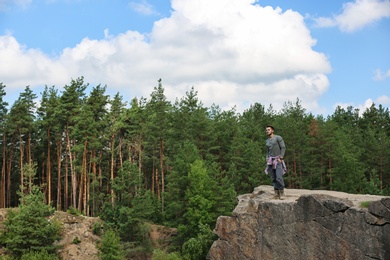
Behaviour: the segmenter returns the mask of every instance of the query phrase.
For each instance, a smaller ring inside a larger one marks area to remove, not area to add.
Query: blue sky
[[[298,1],[258,0],[133,0],[0,0],[0,82],[6,85],[7,100],[11,105],[28,84],[39,97],[43,87],[54,85],[60,90],[73,79],[83,76],[90,86],[107,85],[107,93],[113,96],[118,91],[127,102],[134,97],[148,97],[161,77],[166,96],[173,102],[177,98],[182,98],[193,86],[198,93],[198,97],[206,107],[214,103],[227,110],[234,106],[240,113],[256,102],[280,110],[285,102],[300,99],[304,108],[310,113],[326,115],[332,114],[337,106],[358,108],[362,111],[373,103],[390,107],[390,0],[321,1],[303,0]]]

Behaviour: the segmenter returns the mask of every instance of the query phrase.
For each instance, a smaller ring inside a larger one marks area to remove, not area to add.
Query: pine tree
[[[6,175],[7,171],[6,172],[7,162],[7,143],[6,124],[6,120],[8,111],[7,107],[8,103],[3,100],[6,95],[5,88],[6,86],[2,83],[0,83],[0,139],[0,145],[2,153],[1,159],[0,161],[1,165],[0,186],[0,208],[6,207],[6,197],[9,196],[9,192],[6,187],[8,187]]]
[[[0,241],[9,252],[18,257],[30,251],[46,251],[54,254],[56,247],[52,244],[61,237],[61,226],[57,223],[49,220],[48,217],[54,213],[54,208],[44,202],[44,195],[37,186],[32,185],[29,193],[25,194],[24,193],[23,187],[20,192],[20,202],[18,210],[9,210],[6,221],[4,223],[5,227],[4,231],[1,235]],[[27,165],[24,172],[34,172],[36,169]]]
[[[68,169],[70,170],[71,182],[71,206],[77,209],[77,175],[74,160],[76,160],[76,155],[73,148],[76,144],[76,141],[73,135],[73,131],[77,122],[77,116],[80,112],[80,109],[85,99],[85,90],[88,85],[83,83],[85,78],[81,77],[75,80],[71,80],[71,84],[64,87],[64,90],[60,98],[60,108],[58,111],[58,115],[62,119],[64,127],[65,144],[66,150],[65,163],[64,200],[64,210],[67,210],[69,206],[69,182],[68,178],[69,176]]]
[[[147,137],[147,141],[150,150],[153,155],[152,161],[153,165],[152,170],[152,187],[154,185],[156,193],[158,198],[161,199],[162,211],[164,211],[165,203],[165,168],[166,170],[165,161],[165,150],[166,142],[171,125],[168,116],[171,110],[171,105],[167,100],[162,85],[161,78],[158,82],[158,87],[155,87],[151,95],[151,100],[146,105],[146,113],[148,116],[148,124],[146,124],[145,134]]]
[[[120,243],[120,238],[114,230],[108,229],[110,230],[105,231],[99,244],[98,247],[100,251],[100,259],[103,260],[120,260],[125,259],[123,249]]]

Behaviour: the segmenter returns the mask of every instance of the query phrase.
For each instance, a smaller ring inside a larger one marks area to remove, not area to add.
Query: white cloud
[[[383,95],[379,97],[376,100],[376,104],[381,104],[385,106],[390,106],[390,97],[385,95]]]
[[[376,81],[382,81],[386,79],[386,78],[390,78],[390,69],[387,70],[387,72],[383,73],[382,72],[380,69],[376,69],[378,70],[375,70],[375,73],[373,79]]]
[[[385,107],[389,106],[390,104],[390,97],[385,95],[383,95],[378,97],[374,100],[370,98],[366,99],[363,104],[360,104],[356,105],[352,103],[339,103],[334,106],[335,109],[338,105],[339,106],[342,108],[346,109],[350,106],[354,108],[359,110],[359,115],[362,115],[364,111],[369,108],[374,104],[377,106],[380,104]]]
[[[167,96],[172,100],[183,97],[193,85],[198,92],[199,98],[207,107],[214,103],[227,110],[233,106],[242,111],[255,101],[267,106],[271,103],[275,109],[281,109],[285,101],[295,101],[298,96],[306,110],[314,112],[321,110],[317,103],[318,98],[329,88],[329,82],[326,75],[331,69],[326,56],[312,49],[316,42],[311,36],[302,16],[298,13],[290,10],[283,12],[280,8],[262,7],[256,4],[254,0],[172,0],[172,11],[171,16],[155,22],[153,29],[147,36],[134,31],[128,31],[118,35],[109,35],[108,30],[105,31],[105,38],[100,40],[85,38],[75,46],[64,49],[60,56],[55,58],[50,57],[37,50],[21,46],[11,34],[0,37],[0,76],[8,88],[43,85],[54,85],[61,87],[69,83],[69,79],[84,76],[87,83],[107,85],[109,89],[113,89],[130,98],[141,96],[148,97],[159,78],[163,78],[163,83]]]
[[[28,49],[24,46],[20,45],[14,37],[10,35],[0,36],[0,55],[1,59],[0,64],[0,77],[3,83],[13,89],[21,89],[28,85],[34,86],[38,85],[62,82],[65,80],[69,81],[70,79],[66,67],[62,64],[55,60],[52,60],[38,50],[34,49]]]
[[[390,105],[390,97],[385,95],[383,95],[378,97],[374,100],[373,100],[370,98],[365,101],[364,104],[357,105],[359,109],[360,115],[374,104],[377,108],[380,104],[385,107]]]
[[[348,32],[352,32],[360,29],[376,21],[386,18],[390,18],[390,1],[386,0],[357,0],[354,2],[350,2],[343,4],[342,13],[334,16],[330,18],[328,17],[321,17],[316,20],[318,27],[329,27],[338,26],[341,31]]]
[[[27,8],[32,2],[32,0],[0,0],[0,12],[9,10],[11,8],[14,6],[19,7],[23,9]]]
[[[158,14],[153,5],[149,4],[146,0],[142,0],[138,2],[132,1],[129,3],[129,7],[135,11],[136,12],[145,15],[151,15]]]

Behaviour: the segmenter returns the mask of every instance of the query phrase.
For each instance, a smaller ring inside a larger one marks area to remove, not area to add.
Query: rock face
[[[63,224],[63,230],[62,239],[57,243],[61,248],[58,252],[62,260],[98,260],[99,251],[96,246],[97,241],[99,241],[100,237],[93,234],[93,227],[94,223],[99,223],[101,222],[99,218],[72,215],[68,213],[62,212],[57,211],[53,217],[59,219]]]
[[[212,246],[208,254],[207,258],[211,260],[278,259],[352,259],[377,259],[390,260],[390,197],[367,195],[358,195],[329,191],[317,191],[285,189],[285,200],[275,200],[271,199],[273,191],[271,186],[261,186],[256,188],[252,194],[246,194],[238,197],[238,204],[231,216],[219,216],[214,232],[219,238]],[[362,201],[366,206],[368,201],[368,207],[363,206]]]

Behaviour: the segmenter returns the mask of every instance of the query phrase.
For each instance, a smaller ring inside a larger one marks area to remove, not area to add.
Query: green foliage
[[[118,230],[119,235],[122,241],[135,241],[144,236],[141,233],[141,227],[142,223],[140,219],[134,218],[132,209],[128,206],[114,205],[108,202],[104,204],[103,209],[101,215],[102,220],[105,221],[105,229],[107,228],[115,230]]]
[[[102,231],[103,225],[101,222],[94,222],[92,226],[92,232],[94,235],[98,235],[98,236],[102,235]]]
[[[362,193],[365,194],[366,194],[385,195],[384,191],[381,191],[380,188],[380,179],[378,176],[378,174],[375,169],[372,169],[371,173],[367,179],[367,180],[365,183]]]
[[[214,176],[214,173],[219,171],[212,166],[206,166],[202,160],[196,160],[191,166],[190,172],[188,174],[188,185],[185,193],[185,197],[188,202],[184,216],[186,220],[185,228],[181,227],[181,233],[188,237],[190,237],[200,232],[199,227],[200,224],[213,226],[218,216],[222,214],[226,214],[232,210],[234,206],[236,194],[235,194],[233,186],[230,186],[223,183],[225,179],[219,176]]]
[[[77,208],[70,206],[67,211],[67,213],[71,214],[72,215],[79,216],[83,215],[82,214]]]
[[[215,236],[209,226],[207,225],[200,224],[199,227],[199,232],[197,236],[192,238],[191,238],[184,243],[182,247],[182,252],[183,258],[187,260],[191,260],[206,259],[206,256],[212,244],[215,239]]]
[[[120,238],[117,234],[117,232],[111,229],[110,229],[106,231],[105,231],[99,244],[98,243],[98,247],[100,251],[100,259],[103,260],[118,260],[125,259],[124,256],[123,250],[120,243]]]
[[[44,195],[38,188],[34,186],[31,194],[26,195],[21,198],[21,203],[18,210],[10,210],[6,220],[4,223],[5,227],[4,232],[1,236],[1,242],[9,252],[16,256],[20,256],[29,251],[46,251],[50,253],[54,253],[55,248],[53,245],[54,241],[60,239],[61,231],[61,226],[56,222],[47,219],[54,213],[54,208],[44,203]]]
[[[72,244],[76,244],[76,245],[81,243],[81,242],[80,238],[76,236],[73,240],[72,243]]]
[[[180,254],[181,253],[175,252],[168,253],[160,249],[157,249],[153,251],[153,254],[152,259],[155,260],[181,260],[182,258]]]
[[[368,208],[370,203],[370,201],[364,201],[360,203],[360,207],[363,208]]]
[[[268,124],[275,124],[277,134],[283,136],[287,146],[285,160],[288,170],[284,180],[288,188],[331,189],[354,193],[364,193],[390,195],[390,113],[387,107],[373,105],[364,111],[351,107],[345,108],[337,107],[333,114],[325,118],[320,115],[315,117],[303,108],[300,100],[286,102],[282,110],[275,111],[271,104],[267,110],[260,103],[255,103],[241,114],[236,112],[235,108],[223,112],[216,104],[205,108],[193,87],[173,104],[167,100],[160,79],[149,98],[132,99],[128,108],[119,93],[111,100],[105,93],[107,87],[92,86],[90,93],[86,93],[88,85],[82,76],[59,90],[54,87],[46,87],[37,109],[34,95],[28,86],[7,112],[7,104],[3,101],[5,86],[0,83],[0,137],[1,159],[6,177],[2,187],[5,194],[0,201],[3,207],[14,207],[18,205],[18,195],[22,196],[20,203],[27,207],[25,199],[37,183],[45,185],[45,200],[55,202],[59,210],[68,210],[70,214],[80,215],[80,208],[84,214],[102,217],[106,222],[104,228],[116,229],[120,237],[126,245],[127,256],[138,253],[148,255],[151,251],[145,222],[163,223],[180,229],[174,249],[185,250],[198,256],[204,253],[202,241],[197,237],[202,233],[200,226],[207,225],[212,229],[218,216],[230,214],[236,203],[236,194],[250,193],[258,185],[271,184],[269,176],[264,174],[265,162],[265,138],[264,127]],[[21,243],[14,250],[29,248],[22,243],[30,240],[3,235],[3,242]],[[96,226],[93,231],[97,234],[103,229]],[[17,211],[9,214],[14,216],[16,222]],[[23,186],[19,195],[19,184]]]
[[[48,253],[48,252],[44,250],[42,251],[30,251],[26,253],[23,254],[20,259],[23,260],[57,260],[59,259],[57,255]]]

